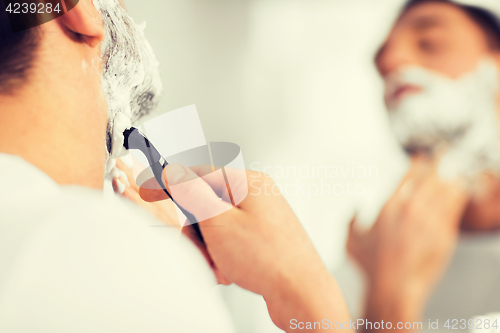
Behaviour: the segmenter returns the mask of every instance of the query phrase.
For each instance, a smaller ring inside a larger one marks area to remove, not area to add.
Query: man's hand
[[[199,238],[191,226],[181,228],[182,224],[178,217],[174,203],[168,197],[156,182],[155,178],[151,178],[145,182],[144,187],[139,187],[135,180],[133,172],[126,164],[119,159],[116,159],[116,166],[122,173],[114,175],[119,177],[112,179],[112,185],[115,193],[131,201],[145,209],[161,221],[167,225],[178,229],[190,239],[200,251],[207,261],[213,270],[219,283],[224,284],[229,284],[224,276],[219,273],[208,253],[205,244]],[[134,165],[140,170],[144,169],[140,162],[132,156]],[[152,188],[157,188],[159,191],[147,191]],[[123,193],[118,189],[123,185]],[[121,184],[119,186],[118,180]]]
[[[174,204],[171,200],[162,200],[168,198],[164,192],[161,200],[152,201],[142,197],[140,193],[141,188],[136,183],[132,169],[128,168],[120,159],[116,159],[116,167],[123,172],[112,180],[112,185],[115,192],[125,198],[128,199],[147,210],[161,221],[166,224],[180,229],[180,225]],[[120,194],[119,187],[124,185],[122,194],[121,192]],[[134,163],[140,163],[134,159]]]
[[[368,295],[366,316],[369,321],[392,321],[394,327],[397,322],[416,321],[420,320],[428,298],[434,287],[443,275],[454,252],[458,238],[460,221],[468,201],[468,197],[464,187],[460,181],[443,181],[437,174],[435,165],[424,158],[419,157],[412,161],[411,169],[400,187],[384,207],[377,221],[370,230],[364,231],[352,221],[347,246],[349,254],[357,261],[368,277]]]
[[[304,230],[284,198],[275,190],[269,191],[275,184],[266,174],[252,172],[243,172],[226,168],[225,172],[231,181],[232,197],[249,188],[247,198],[234,208],[225,194],[226,185],[221,177],[212,177],[206,167],[187,168],[180,165],[169,165],[164,171],[164,178],[175,200],[182,206],[196,216],[214,216],[199,223],[208,251],[220,275],[246,289],[264,296],[273,320],[282,330],[296,332],[301,330],[291,329],[290,320],[295,319],[299,322],[329,320],[349,322],[349,316],[341,294],[334,280],[327,271]],[[318,332],[322,330],[317,328],[307,332]],[[222,212],[215,216],[212,212]]]

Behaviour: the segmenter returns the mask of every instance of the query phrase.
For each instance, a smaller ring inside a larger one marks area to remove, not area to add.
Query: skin
[[[268,193],[264,190],[275,184],[265,173],[246,171],[246,179],[241,177],[241,173],[227,168],[226,173],[232,180],[232,194],[244,187],[250,189],[246,199],[236,207],[231,206],[230,199],[220,200],[227,185],[218,177],[211,177],[212,166],[201,166],[189,168],[175,164],[166,167],[163,177],[166,185],[178,203],[196,216],[206,216],[207,211],[216,210],[226,212],[199,223],[205,242],[201,244],[190,227],[183,228],[183,232],[198,246],[212,268],[219,282],[226,285],[234,283],[248,290],[264,296],[271,318],[277,326],[287,332],[331,332],[331,329],[291,329],[290,321],[294,318],[298,322],[321,322],[325,319],[349,323],[350,317],[341,292],[334,279],[326,269],[297,218],[281,194]],[[117,166],[127,174],[129,184],[122,196],[144,207],[154,214],[160,210],[166,224],[178,218],[166,213],[165,209],[171,212],[172,204],[162,189],[144,188],[138,187],[131,171],[126,165],[118,161]],[[170,187],[178,184],[186,185],[171,192]],[[341,330],[350,332],[350,328]],[[114,181],[115,192],[118,190]],[[119,178],[123,184],[125,179]]]
[[[266,187],[275,185],[270,177],[262,173],[247,171],[246,177],[241,177],[241,173],[226,168],[227,176],[232,179],[233,194],[244,187],[249,189],[248,197],[238,205],[219,215],[199,223],[210,256],[215,263],[220,273],[229,281],[263,296],[267,304],[273,322],[280,328],[288,332],[305,331],[310,332],[333,331],[329,329],[294,329],[290,327],[290,320],[295,319],[301,322],[320,322],[324,319],[333,317],[336,321],[349,322],[349,315],[340,291],[333,278],[327,271],[297,218],[281,194],[263,194]],[[197,177],[208,173],[209,166],[188,169],[179,165],[171,165],[165,169],[164,179],[168,180],[168,185],[181,184],[185,186],[175,191],[175,197],[179,204],[196,215],[203,216],[205,210],[230,207],[230,203],[218,198],[227,186],[220,177]],[[241,258],[248,262],[243,265]],[[350,328],[342,331],[351,332]]]
[[[61,18],[48,22],[40,27],[42,38],[34,66],[28,81],[11,95],[0,95],[0,122],[3,126],[0,132],[0,152],[21,156],[61,185],[72,184],[101,190],[103,186],[104,168],[106,159],[105,138],[107,119],[107,106],[101,87],[101,44],[104,37],[104,30],[99,14],[90,0],[81,0],[75,8]],[[302,330],[291,330],[288,323],[292,318],[302,321],[320,321],[325,318],[349,322],[349,315],[334,279],[330,276],[294,214],[281,195],[266,196],[253,193],[237,207],[200,224],[206,242],[200,245],[220,280],[226,283],[235,283],[264,297],[274,322],[283,330],[296,332]],[[208,183],[200,179],[192,190],[181,193],[176,197],[181,205],[195,214],[201,209],[229,204],[218,199],[215,192],[224,185],[214,182]],[[173,224],[177,219],[171,202],[154,202],[163,199],[162,192],[145,195],[151,203],[142,199],[140,190],[134,182],[130,170],[125,170],[132,184],[126,188],[124,196],[141,205],[166,223]],[[195,172],[181,167],[176,170],[169,168],[164,178],[169,179],[181,171],[181,180],[196,178]],[[267,176],[251,174],[264,187],[273,183]],[[253,189],[258,188],[257,183],[252,183]],[[307,332],[321,332],[318,328]],[[87,63],[87,71],[81,63]],[[127,168],[119,162],[118,167]],[[241,185],[247,185],[242,178]]]
[[[44,24],[39,28],[42,38],[30,78],[27,83],[11,95],[0,95],[0,123],[6,124],[0,134],[0,152],[21,156],[26,160],[36,166],[60,184],[80,184],[91,188],[102,189],[106,152],[104,143],[107,118],[107,105],[100,87],[101,74],[100,45],[105,34],[99,15],[90,1],[83,1],[77,7],[61,18]],[[83,62],[88,64],[86,72],[82,67]]]
[[[414,155],[410,170],[398,189],[386,204],[371,230],[362,230],[353,220],[348,239],[348,252],[364,271],[368,279],[368,289],[365,316],[367,320],[374,322],[379,321],[392,322],[394,328],[398,322],[422,322],[423,311],[436,284],[442,277],[455,250],[460,230],[489,231],[499,228],[500,212],[498,202],[500,198],[500,184],[497,178],[484,174],[478,181],[484,190],[479,194],[470,198],[461,181],[447,182],[439,178],[436,173],[436,162],[424,156]],[[417,65],[443,74],[451,78],[457,78],[474,69],[480,60],[487,56],[495,60],[500,65],[499,54],[489,48],[486,36],[479,26],[458,7],[450,3],[427,2],[415,6],[402,15],[393,28],[376,58],[376,65],[381,75],[385,77],[406,65]],[[418,90],[407,90],[405,94],[418,93]]]
[[[386,204],[374,226],[369,230],[362,230],[354,220],[351,224],[347,246],[349,253],[365,272],[368,278],[368,293],[365,316],[370,322],[392,322],[394,328],[400,322],[416,322],[421,321],[424,309],[431,292],[443,274],[456,247],[459,235],[460,218],[469,199],[464,185],[460,181],[448,182],[441,180],[437,174],[436,165],[425,157],[418,157],[413,160],[411,168],[404,181]]]

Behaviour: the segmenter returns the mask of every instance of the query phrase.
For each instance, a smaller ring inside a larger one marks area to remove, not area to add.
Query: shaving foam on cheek
[[[132,126],[130,119],[125,113],[118,113],[115,117],[113,122],[112,139],[112,151],[108,160],[109,165],[107,168],[109,177],[117,181],[119,193],[121,194],[124,192],[125,186],[118,178],[122,177],[129,186],[130,186],[125,173],[116,166],[116,159],[120,158],[128,168],[132,168],[132,160],[129,152],[124,146],[124,137],[123,132]]]
[[[149,114],[157,105],[162,87],[158,69],[159,65],[152,49],[144,35],[145,24],[137,25],[117,0],[94,0],[101,13],[102,20],[106,29],[106,34],[102,47],[102,53],[105,64],[103,75],[103,89],[106,94],[109,108],[109,119],[111,123],[117,114],[122,113],[130,118],[132,124],[136,123],[142,117]]]
[[[124,139],[123,132],[127,129],[129,129],[132,125],[129,117],[123,113],[118,113],[115,117],[113,122],[112,145],[112,149],[111,156],[115,158],[124,156],[128,154],[128,152],[123,145],[124,143]]]
[[[123,158],[127,166],[131,166],[131,159],[127,157],[129,152],[123,147],[124,140],[123,131],[135,124],[143,117],[149,114],[157,105],[162,87],[158,69],[159,65],[152,49],[144,35],[145,23],[137,25],[117,0],[93,0],[93,4],[99,12],[105,28],[105,37],[101,47],[103,63],[102,86],[108,106],[108,118],[107,141],[109,156],[106,168],[108,178],[112,176],[113,171],[116,167],[116,158]]]
[[[500,136],[496,102],[499,88],[499,74],[495,63],[489,59],[482,60],[476,70],[463,76],[456,81],[419,67],[408,67],[401,71],[393,81],[399,80],[400,84],[411,84],[422,88],[422,92],[407,97],[396,106],[389,106],[391,127],[398,141],[408,150],[426,151],[441,157],[438,172],[443,179],[463,178],[471,185],[482,172],[500,176]],[[390,81],[388,85],[395,83]]]
[[[116,180],[118,187],[119,193],[123,194],[125,189],[125,185],[118,178],[123,177],[121,178],[125,180],[126,184],[130,186],[126,175],[123,171],[116,167],[116,158],[120,158],[125,164],[128,168],[132,168],[131,161],[131,157],[129,152],[125,149],[124,144],[124,139],[123,132],[131,127],[131,122],[129,117],[122,113],[118,113],[115,117],[113,123],[112,146],[112,151],[109,160],[112,165],[108,173],[110,177]]]

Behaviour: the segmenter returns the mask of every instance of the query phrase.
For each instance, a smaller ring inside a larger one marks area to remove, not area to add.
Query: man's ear
[[[80,0],[76,6],[60,18],[60,23],[73,33],[77,34],[86,43],[90,46],[94,47],[100,44],[104,38],[105,35],[103,23],[99,13],[92,3],[92,0]]]

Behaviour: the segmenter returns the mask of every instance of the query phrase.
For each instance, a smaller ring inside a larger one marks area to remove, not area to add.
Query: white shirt
[[[231,323],[218,292],[213,274],[198,250],[186,239],[131,203],[122,204],[104,199],[101,192],[75,186],[60,186],[37,168],[16,156],[0,154],[0,332],[10,333],[37,332],[73,332],[149,332],[212,332],[216,333],[233,332]]]

